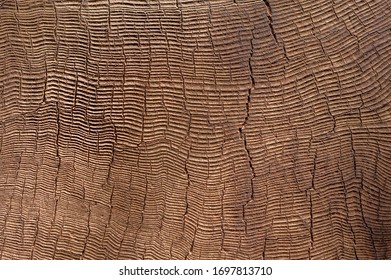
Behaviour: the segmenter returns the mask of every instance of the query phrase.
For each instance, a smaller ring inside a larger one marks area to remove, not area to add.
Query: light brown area
[[[52,1],[2,0],[0,4],[0,259],[363,259],[391,259],[391,163],[390,2],[382,0],[328,1],[297,0],[201,1],[130,1],[115,0]]]

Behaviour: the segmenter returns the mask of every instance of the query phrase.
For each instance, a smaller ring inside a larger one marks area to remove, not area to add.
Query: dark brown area
[[[0,259],[391,259],[391,131],[390,2],[382,0],[323,1],[301,0],[130,1],[114,0],[99,1],[2,0],[0,4]]]

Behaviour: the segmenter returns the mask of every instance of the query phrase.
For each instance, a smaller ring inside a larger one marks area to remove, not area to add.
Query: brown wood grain
[[[114,0],[102,1],[2,0],[0,4],[0,259],[391,259],[391,55],[390,2],[382,0],[329,1],[293,0],[136,1]]]

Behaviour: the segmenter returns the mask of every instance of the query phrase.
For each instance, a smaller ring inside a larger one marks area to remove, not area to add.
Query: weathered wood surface
[[[390,0],[322,1],[303,0],[193,1],[97,1],[1,0],[0,5],[0,259],[273,259],[391,259],[391,165]]]

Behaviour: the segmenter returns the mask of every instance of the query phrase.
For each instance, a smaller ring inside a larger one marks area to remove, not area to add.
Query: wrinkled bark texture
[[[301,0],[185,1],[81,0],[1,0],[0,5],[0,259],[357,259],[391,259],[391,57],[390,0],[343,0],[323,1]]]

